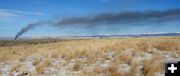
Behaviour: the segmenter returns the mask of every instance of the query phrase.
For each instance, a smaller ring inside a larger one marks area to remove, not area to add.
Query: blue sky
[[[14,36],[18,32],[24,27],[31,23],[35,22],[39,20],[53,19],[66,17],[73,16],[86,16],[92,14],[97,14],[105,12],[116,13],[118,13],[124,11],[137,11],[156,10],[160,10],[179,9],[180,7],[180,0],[1,0],[0,3],[0,36],[10,36],[8,35]],[[49,26],[40,26],[25,33],[24,35],[76,35],[97,34],[121,34],[138,33],[159,32],[180,32],[180,21],[176,20],[178,21],[171,21],[159,24],[151,24],[153,23],[145,24],[149,26],[135,26],[129,27],[124,26],[122,27],[114,26],[110,28],[106,26],[99,26],[95,28],[85,28],[77,26],[67,26],[59,28],[57,28]]]

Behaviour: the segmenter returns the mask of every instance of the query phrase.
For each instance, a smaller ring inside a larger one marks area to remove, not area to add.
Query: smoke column
[[[150,11],[145,11],[141,12],[137,11],[129,11],[118,13],[101,13],[96,15],[82,16],[71,17],[62,19],[50,20],[43,20],[33,23],[29,24],[25,27],[20,30],[20,32],[18,32],[15,38],[16,39],[24,33],[29,31],[29,30],[41,25],[45,25],[47,24],[54,27],[63,26],[69,25],[82,26],[97,26],[104,25],[108,26],[108,24],[121,24],[136,23],[145,22],[149,23],[148,20],[150,20],[152,22],[166,22],[172,20],[180,19],[180,9],[172,9],[174,10],[157,11],[154,10]],[[134,26],[136,26],[135,24]],[[109,27],[111,27],[110,25]]]
[[[35,28],[37,26],[44,25],[45,24],[49,24],[53,23],[53,22],[49,20],[47,20],[41,21],[43,20],[33,23],[29,24],[25,27],[21,29],[21,31],[16,34],[15,39],[15,40],[24,33],[25,33],[29,30]]]

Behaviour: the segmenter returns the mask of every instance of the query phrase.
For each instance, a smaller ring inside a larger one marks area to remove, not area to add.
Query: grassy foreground
[[[17,45],[2,47],[0,47],[0,75],[7,75],[12,76],[17,75],[21,76],[22,75],[29,75],[33,76],[40,75],[48,75],[53,76],[51,75],[62,76],[140,76],[144,75],[147,76],[151,76],[164,75],[164,63],[176,61],[180,60],[180,36],[172,36],[170,37],[151,37],[129,38],[111,38],[99,39],[77,40],[52,43],[32,45],[20,45],[22,46]]]

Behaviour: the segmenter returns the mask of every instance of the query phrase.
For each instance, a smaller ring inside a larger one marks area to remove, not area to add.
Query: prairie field
[[[1,47],[0,45],[0,76],[58,76],[164,76],[165,70],[165,63],[170,62],[175,62],[180,60],[180,36],[166,36],[162,37],[143,37],[121,38],[113,38],[91,39],[73,39],[61,41],[57,41],[53,42],[54,40],[50,41],[46,38],[47,42],[37,42],[41,40],[34,40],[34,41],[30,39],[26,40],[19,40],[22,41],[14,44],[15,40],[10,40],[9,42],[0,40]],[[30,42],[33,44],[28,44]]]

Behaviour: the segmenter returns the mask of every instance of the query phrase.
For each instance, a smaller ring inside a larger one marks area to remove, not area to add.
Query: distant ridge
[[[126,34],[104,34],[90,35],[75,36],[62,36],[54,35],[50,35],[44,36],[46,35],[40,36],[22,36],[18,39],[29,39],[44,38],[104,38],[119,37],[141,37],[156,36],[180,36],[180,32],[170,33],[164,32],[161,32],[157,33],[140,33]],[[14,39],[14,37],[12,36],[3,36],[5,37],[0,37],[0,39]]]

